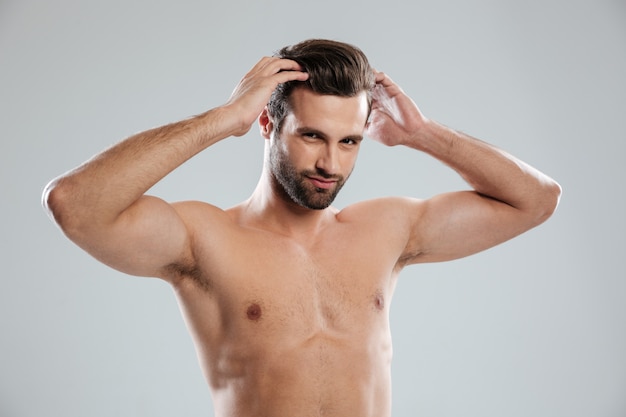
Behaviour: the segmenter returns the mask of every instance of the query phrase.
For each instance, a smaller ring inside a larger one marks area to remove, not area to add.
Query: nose
[[[321,171],[330,176],[336,174],[339,169],[339,152],[333,145],[327,144],[320,149],[320,153],[317,160],[316,164],[316,168]]]

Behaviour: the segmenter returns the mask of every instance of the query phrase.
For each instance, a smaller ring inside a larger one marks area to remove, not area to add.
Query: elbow
[[[562,193],[562,188],[559,183],[553,180],[552,179],[547,187],[546,208],[546,219],[552,215],[556,210],[559,204]]]
[[[44,209],[51,219],[69,236],[72,230],[77,228],[76,220],[79,218],[72,213],[71,202],[73,193],[70,186],[65,179],[61,177],[53,180],[45,186],[42,196],[42,204]]]
[[[536,218],[536,224],[538,225],[544,222],[552,216],[556,210],[559,204],[562,193],[562,187],[555,181],[549,180],[544,187],[537,205]]]

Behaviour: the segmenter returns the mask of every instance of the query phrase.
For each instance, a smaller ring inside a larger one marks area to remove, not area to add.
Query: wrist
[[[424,118],[418,127],[414,129],[412,133],[406,137],[402,144],[420,151],[427,152],[431,149],[440,145],[443,137],[445,137],[446,133],[449,129],[442,125],[432,120]]]
[[[216,142],[222,139],[232,136],[240,136],[246,132],[241,133],[243,129],[243,124],[238,119],[235,111],[226,105],[222,106],[219,106],[200,114],[195,117],[203,134],[204,138],[212,142]]]

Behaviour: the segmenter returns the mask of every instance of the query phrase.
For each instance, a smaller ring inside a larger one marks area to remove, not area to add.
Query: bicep
[[[162,277],[168,265],[187,262],[191,259],[190,235],[185,223],[174,206],[158,198],[150,196],[143,196],[119,216],[111,225],[99,229],[80,245],[98,260],[124,273],[140,276]]]
[[[433,262],[445,261],[464,257],[487,249],[512,238],[532,227],[531,219],[523,212],[507,204],[472,191],[462,191],[439,195],[421,202],[416,207],[411,227],[412,231],[407,248],[407,252],[417,254],[407,263]]]

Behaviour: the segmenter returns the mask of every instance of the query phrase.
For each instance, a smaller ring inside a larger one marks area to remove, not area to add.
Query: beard
[[[349,177],[344,177],[340,175],[332,175],[321,169],[311,170],[305,170],[298,172],[285,153],[281,150],[279,145],[275,144],[270,148],[270,170],[274,187],[282,196],[303,207],[315,210],[321,210],[330,206]],[[335,180],[334,186],[327,189],[315,187],[308,178],[312,176]]]

